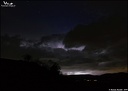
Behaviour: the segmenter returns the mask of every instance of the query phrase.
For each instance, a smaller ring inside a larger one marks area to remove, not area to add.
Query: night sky
[[[77,2],[79,1],[70,2],[72,1],[42,1],[44,2],[38,1],[39,2],[33,1],[26,1],[22,2],[18,1],[19,2],[12,2],[17,6],[13,8],[1,8],[2,11],[1,11],[2,33],[16,34],[20,34],[21,35],[24,37],[28,37],[33,38],[41,37],[42,35],[46,35],[60,33],[66,33],[72,29],[78,24],[89,24],[96,21],[101,18],[104,17],[105,17],[111,14],[122,14],[124,17],[126,14],[126,3],[117,1],[111,2],[106,1],[106,2],[97,1],[93,2],[85,1]]]
[[[57,62],[61,65],[62,71],[66,74],[98,74],[110,72],[126,72],[127,70],[127,65],[126,67],[127,60],[126,51],[126,37],[122,38],[122,37],[118,39],[119,41],[110,45],[101,49],[99,48],[100,51],[96,52],[96,50],[91,50],[93,51],[87,50],[86,52],[86,43],[83,43],[81,46],[77,47],[72,46],[71,48],[66,48],[64,43],[63,42],[64,39],[66,35],[78,25],[82,24],[87,26],[98,22],[111,16],[120,16],[124,18],[128,17],[127,16],[127,2],[125,1],[12,1],[14,5],[17,5],[14,7],[1,7],[1,33],[2,35],[6,34],[13,35],[20,35],[24,40],[20,46],[21,47],[27,47],[25,48],[32,47],[34,43],[35,44],[37,48],[38,46],[37,51],[40,47],[42,53],[48,55],[40,57],[43,59],[47,59],[52,58],[53,60],[57,60]],[[27,43],[29,42],[24,39],[36,39],[40,42]],[[5,58],[14,58],[9,56],[8,55],[7,57],[5,51],[3,54]],[[121,40],[125,41],[122,44]],[[11,3],[11,0],[7,2]],[[121,49],[118,52],[117,49]],[[122,56],[121,53],[125,53]],[[99,60],[104,60],[102,61],[97,61]],[[51,48],[52,49],[47,49],[47,48]],[[25,53],[27,52],[23,52],[21,53]],[[21,55],[23,54],[18,53]],[[72,36],[71,39],[73,38]],[[3,50],[6,51],[8,50]]]

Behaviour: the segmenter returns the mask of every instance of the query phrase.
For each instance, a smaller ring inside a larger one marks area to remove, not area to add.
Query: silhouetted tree
[[[50,73],[53,75],[58,75],[62,72],[60,72],[61,68],[58,63],[54,62],[51,60],[49,60],[49,63],[53,64],[52,65],[50,68]]]
[[[28,54],[27,54],[23,56],[25,61],[30,61],[32,58],[32,56]]]

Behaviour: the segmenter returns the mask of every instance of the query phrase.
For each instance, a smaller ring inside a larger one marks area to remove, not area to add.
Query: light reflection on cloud
[[[45,47],[56,48],[60,48],[64,49],[65,48],[62,42],[60,41],[56,41],[58,42],[51,42],[43,43],[39,46],[40,48]]]
[[[82,46],[78,47],[73,47],[65,50],[75,50],[82,51],[85,47],[86,46]]]
[[[61,41],[59,42],[50,42],[43,44],[40,45],[40,49],[42,47],[46,47],[55,48],[53,49],[57,48],[61,48],[65,50],[65,51],[72,50],[82,51],[85,47],[85,46],[74,47],[70,48],[65,48],[65,46]]]
[[[81,51],[87,46],[72,47],[70,48],[65,48],[65,45],[61,42],[63,41],[50,41],[52,42],[47,42],[43,43],[38,46],[40,48],[51,48],[55,49],[60,48],[66,51],[72,50]],[[22,41],[20,45],[20,47],[25,47],[26,48],[30,47],[34,47],[34,43],[31,42],[31,43],[27,41]]]
[[[20,47],[26,47],[24,48],[33,47],[34,43],[33,42],[23,41],[22,41],[20,45]]]

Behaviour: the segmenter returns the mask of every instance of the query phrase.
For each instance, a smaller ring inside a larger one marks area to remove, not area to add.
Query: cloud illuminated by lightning
[[[73,47],[69,48],[65,48],[65,45],[61,42],[63,41],[60,41],[56,42],[50,42],[43,44],[40,45],[40,49],[42,47],[48,47],[56,49],[54,48],[60,48],[66,50],[64,51],[73,50],[82,51],[85,47],[86,46]]]

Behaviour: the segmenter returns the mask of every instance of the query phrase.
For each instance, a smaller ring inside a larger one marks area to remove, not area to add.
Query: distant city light
[[[82,75],[89,74],[93,74],[90,72],[86,72],[78,71],[76,72],[68,72],[65,74],[70,75]]]
[[[74,75],[79,75],[86,74],[90,74],[90,72],[74,72]]]

